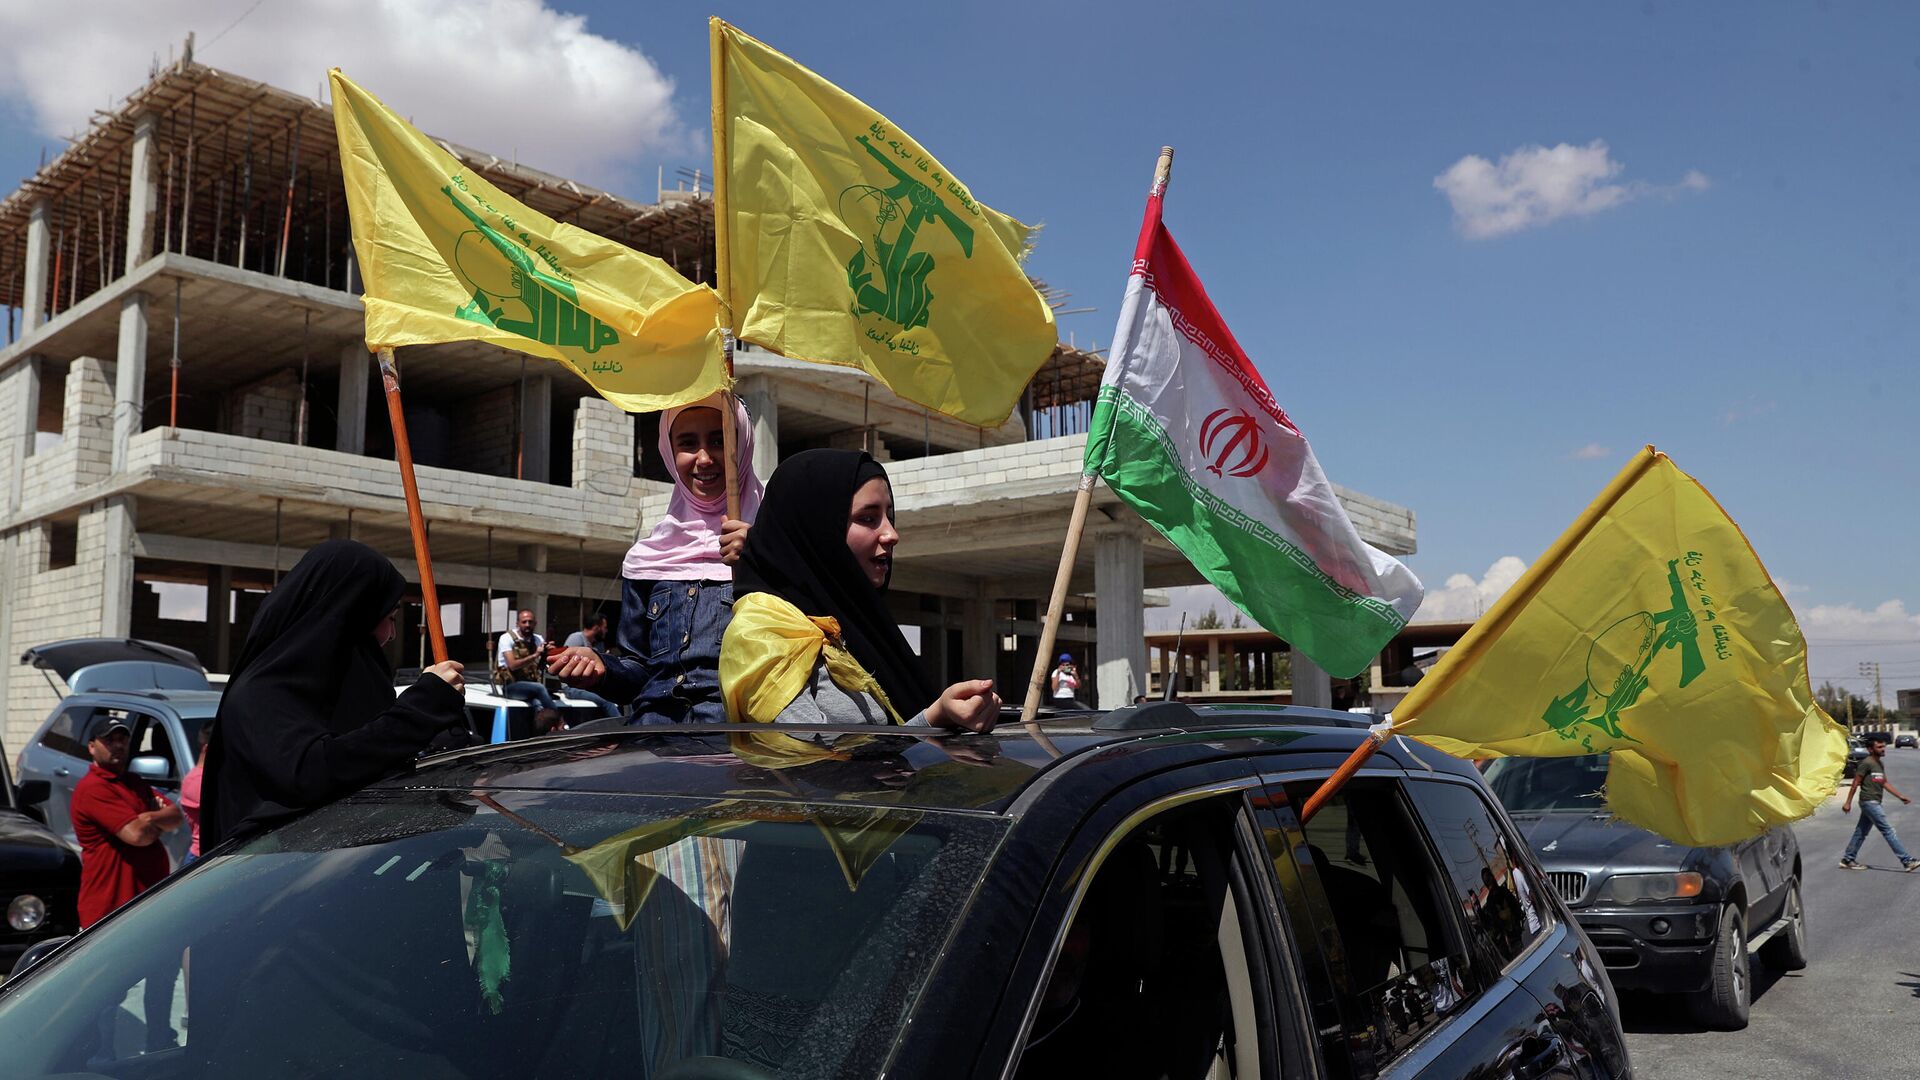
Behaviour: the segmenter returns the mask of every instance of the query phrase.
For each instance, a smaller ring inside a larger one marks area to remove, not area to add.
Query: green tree
[[[1207,612],[1193,622],[1192,628],[1198,630],[1213,630],[1223,628],[1224,624],[1222,619],[1218,612],[1216,607],[1210,606]]]

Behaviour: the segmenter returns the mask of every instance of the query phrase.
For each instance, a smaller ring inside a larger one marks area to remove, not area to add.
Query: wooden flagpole
[[[1369,730],[1368,737],[1321,785],[1308,799],[1299,812],[1299,821],[1302,826],[1306,825],[1319,810],[1336,795],[1339,791],[1375,753],[1387,736],[1384,728]]]
[[[441,620],[441,613],[434,581],[424,518],[418,493],[410,447],[404,417],[397,364],[393,349],[384,346],[377,350],[393,437],[396,462],[400,471],[415,556],[418,567],[423,599],[423,621],[427,629],[434,663],[445,662],[449,658]]]
[[[714,273],[723,320],[725,375],[726,386],[722,402],[723,464],[728,519],[739,520],[741,508],[736,461],[736,439],[734,376],[735,322],[730,293],[730,260],[727,192],[728,156],[725,97],[725,52],[720,19],[710,16],[709,25],[710,38],[711,120],[713,131],[714,171],[712,185],[715,243]]]
[[[1083,471],[1078,484],[1066,536],[1021,715],[1021,722],[1040,738],[1035,720],[1045,687],[1049,663],[1063,616],[1066,598],[1096,478],[1093,471]],[[1173,147],[1162,146],[1156,166],[1150,195],[1162,195],[1169,180],[1173,153]]]

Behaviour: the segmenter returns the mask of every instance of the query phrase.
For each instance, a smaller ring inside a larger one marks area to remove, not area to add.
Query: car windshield
[[[417,791],[362,795],[311,814],[176,878],[0,994],[0,1046],[8,1047],[8,1075],[383,1077],[653,1076],[679,1061],[681,1077],[832,1077],[880,1072],[931,966],[1005,830],[999,818],[886,809],[545,792],[487,794]]]
[[[1599,811],[1604,809],[1603,792],[1608,766],[1607,754],[1555,758],[1503,758],[1494,760],[1487,768],[1485,778],[1510,812],[1562,811]]]

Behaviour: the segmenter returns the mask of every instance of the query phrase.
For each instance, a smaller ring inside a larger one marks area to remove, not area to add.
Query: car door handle
[[[61,777],[67,777],[71,776],[71,771],[66,767],[62,766],[60,767],[56,767],[54,771],[55,775]]]
[[[1564,1041],[1556,1035],[1540,1039],[1529,1039],[1528,1042],[1540,1048],[1516,1064],[1512,1074],[1521,1080],[1529,1080],[1550,1075],[1560,1065],[1566,1062],[1567,1058]]]

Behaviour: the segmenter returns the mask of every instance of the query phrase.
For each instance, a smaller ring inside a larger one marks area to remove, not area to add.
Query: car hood
[[[57,868],[64,862],[74,857],[70,849],[46,827],[39,822],[16,811],[0,809],[0,871],[44,870]]]
[[[1659,870],[1681,868],[1696,850],[1602,813],[1556,811],[1510,815],[1530,846],[1548,868],[1628,870],[1635,869]]]

